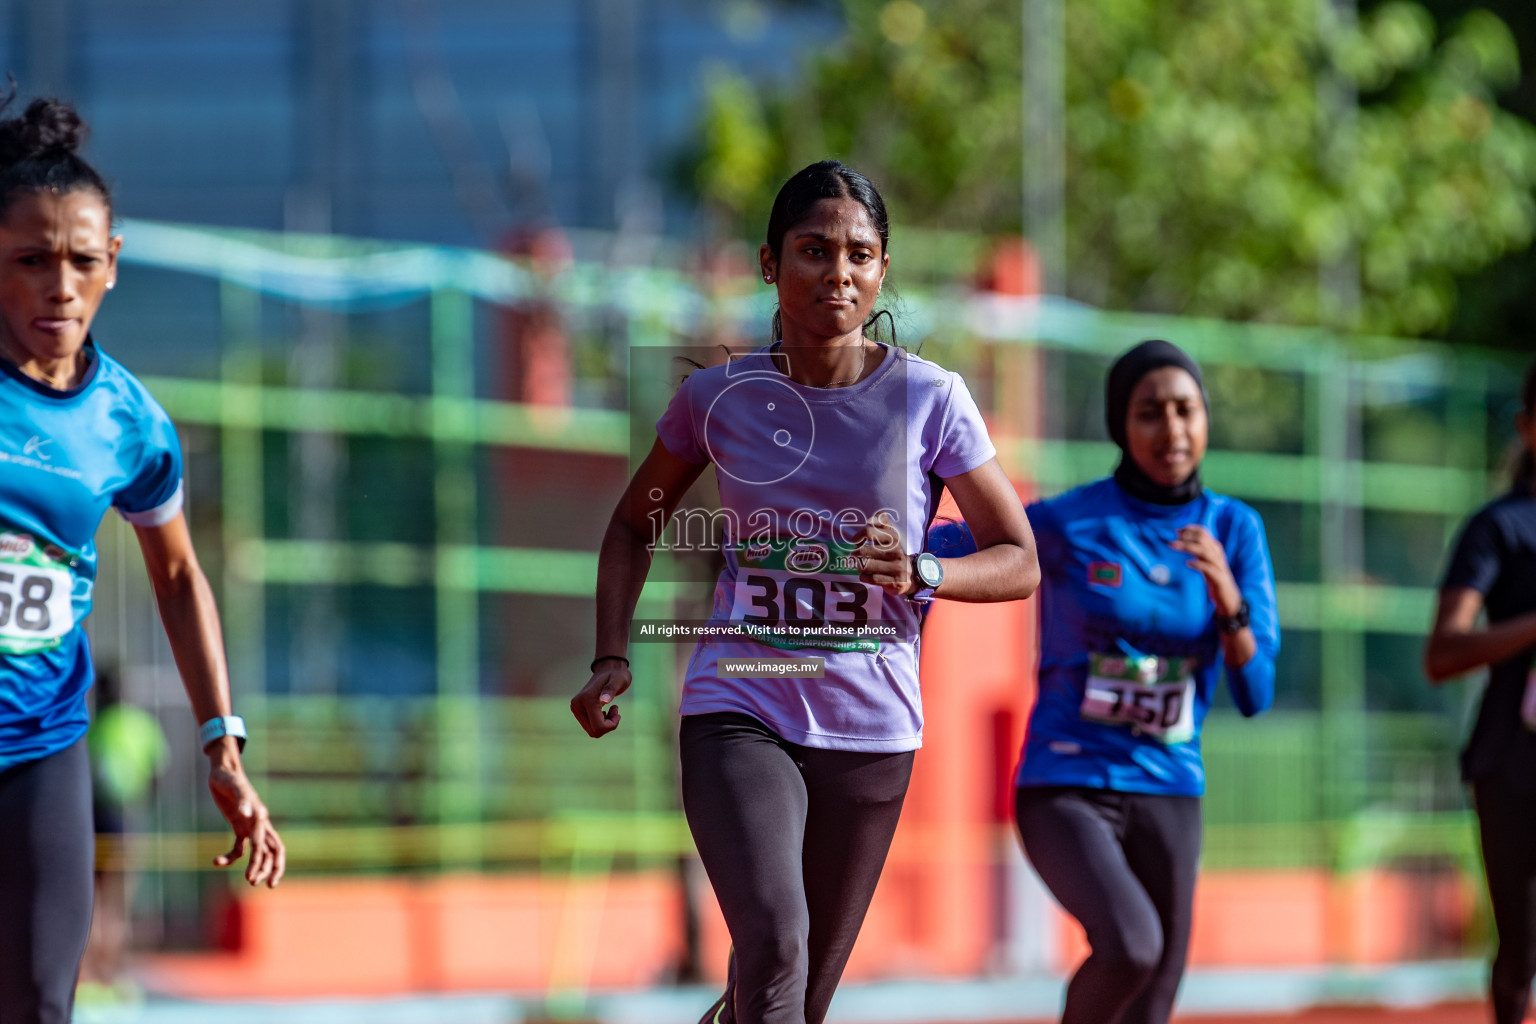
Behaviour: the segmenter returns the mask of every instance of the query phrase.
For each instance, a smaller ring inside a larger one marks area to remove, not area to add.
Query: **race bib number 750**
[[[56,648],[74,627],[72,596],[74,576],[68,565],[68,553],[59,552],[65,561],[51,556],[54,549],[46,549],[28,535],[14,532],[0,533],[0,654],[29,654]]]
[[[1126,727],[1170,745],[1188,742],[1194,735],[1194,660],[1189,658],[1161,658],[1154,655],[1133,656],[1091,654],[1080,714],[1084,719]]]

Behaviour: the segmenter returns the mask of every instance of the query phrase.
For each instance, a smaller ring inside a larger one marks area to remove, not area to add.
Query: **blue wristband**
[[[236,739],[238,748],[243,751],[247,735],[244,721],[240,716],[232,716],[217,717],[204,722],[199,729],[200,746],[205,750],[211,743],[225,736],[230,736]]]

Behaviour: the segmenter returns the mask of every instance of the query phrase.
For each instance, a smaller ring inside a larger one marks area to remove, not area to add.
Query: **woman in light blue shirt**
[[[215,863],[232,864],[251,846],[247,881],[275,886],[284,871],[284,846],[240,763],[243,723],[233,715],[217,611],[183,517],[182,458],[172,422],[138,381],[90,340],[89,328],[106,292],[115,286],[120,237],[111,235],[111,195],[99,175],[76,154],[85,129],[72,107],[38,99],[19,117],[0,121],[0,838],[0,1021],[66,1024],[91,920],[93,841],[86,698],[93,677],[88,640],[80,624],[90,609],[97,568],[94,538],[103,514],[112,507],[134,526],[176,661],[201,729],[213,798],[235,833],[234,846]]]

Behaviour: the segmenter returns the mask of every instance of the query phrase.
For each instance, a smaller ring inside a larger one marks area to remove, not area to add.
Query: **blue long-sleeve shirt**
[[[1272,704],[1279,635],[1273,572],[1262,520],[1252,508],[1228,496],[1208,492],[1184,506],[1159,506],[1132,498],[1108,477],[1028,507],[1042,571],[1038,692],[1015,781],[1021,786],[1065,785],[1168,795],[1203,795],[1205,784],[1199,737],[1223,662],[1214,608],[1202,573],[1186,565],[1189,556],[1169,546],[1180,527],[1200,523],[1222,544],[1237,584],[1248,604],[1257,650],[1245,666],[1225,669],[1236,707],[1246,716],[1258,715]],[[1103,681],[1128,664],[1157,664],[1164,673],[1154,693],[1135,694],[1138,685]],[[1183,721],[1157,735],[1116,714],[1128,698],[1150,697],[1148,716],[1166,713],[1165,723]],[[1192,691],[1192,709],[1182,708],[1184,693]],[[1172,680],[1186,678],[1183,690]]]

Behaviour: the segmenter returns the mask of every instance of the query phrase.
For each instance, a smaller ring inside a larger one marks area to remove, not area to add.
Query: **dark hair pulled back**
[[[873,184],[866,176],[836,160],[826,160],[805,167],[787,180],[776,196],[769,217],[766,241],[775,257],[779,257],[784,237],[789,229],[807,217],[816,203],[824,199],[852,198],[865,208],[881,239],[882,251],[886,248],[889,236],[888,218],[883,200]]]
[[[852,198],[865,209],[880,238],[882,254],[888,249],[889,220],[883,199],[870,179],[858,171],[836,160],[825,160],[810,165],[793,174],[779,190],[772,206],[767,227],[766,243],[776,259],[780,256],[784,238],[790,229],[807,217],[815,204],[824,199]],[[877,310],[863,325],[868,331],[882,316],[888,321],[891,341],[895,342],[894,318],[889,310]],[[775,309],[772,332],[775,341],[781,337],[780,315]]]
[[[1514,487],[1521,490],[1536,491],[1536,455],[1529,446],[1522,446],[1514,471]],[[1521,409],[1528,422],[1536,422],[1536,360],[1533,359],[1524,376],[1520,394],[1521,398]]]
[[[34,99],[19,117],[0,119],[0,217],[4,217],[17,195],[47,191],[62,194],[80,190],[95,191],[101,198],[111,216],[112,209],[110,190],[97,171],[77,154],[87,135],[87,125],[71,105],[59,99]],[[9,94],[0,101],[0,114],[15,100],[16,90],[13,82]]]

